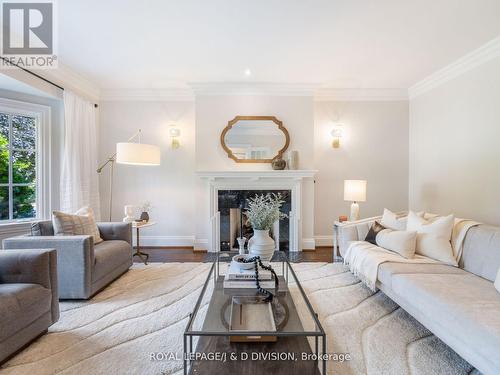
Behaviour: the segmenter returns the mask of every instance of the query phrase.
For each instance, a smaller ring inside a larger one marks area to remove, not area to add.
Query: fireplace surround
[[[279,231],[279,247],[291,251],[300,251],[304,249],[314,249],[313,229],[314,191],[314,180],[315,170],[284,170],[280,171],[268,170],[260,171],[201,171],[196,173],[200,183],[199,187],[200,191],[197,209],[201,218],[197,226],[197,232],[195,244],[196,249],[206,249],[211,252],[217,252],[232,246],[221,242],[230,242],[227,234],[228,218],[231,214],[227,209],[240,207],[225,207],[219,200],[220,192],[244,192],[251,194],[270,191],[275,192],[279,191],[287,193],[289,201],[284,208],[289,216],[288,220],[280,225],[273,232]],[[307,237],[303,238],[304,226],[307,232]],[[232,201],[232,206],[239,206]],[[283,233],[288,225],[287,233]],[[232,213],[238,215],[238,210]]]

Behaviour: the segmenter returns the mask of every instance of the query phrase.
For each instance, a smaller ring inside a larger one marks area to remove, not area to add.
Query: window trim
[[[51,108],[48,106],[15,100],[0,98],[0,112],[30,116],[35,117],[38,124],[36,144],[36,202],[37,210],[35,218],[6,220],[1,220],[0,225],[5,224],[20,223],[51,218],[52,199],[51,195],[52,187],[52,183],[51,162],[52,158],[51,135]]]

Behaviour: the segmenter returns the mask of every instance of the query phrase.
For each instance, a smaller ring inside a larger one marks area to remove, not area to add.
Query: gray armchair
[[[48,327],[57,321],[59,317],[59,312],[56,250],[16,250],[0,251],[0,363],[19,350],[31,341],[46,331]]]
[[[35,235],[30,235],[15,237],[3,240],[3,249],[53,248],[57,250],[59,289],[59,299],[88,299],[129,269],[132,264],[132,232],[130,223],[97,223],[104,242],[94,245],[92,236],[85,235],[69,236],[54,236],[51,220],[38,223]]]

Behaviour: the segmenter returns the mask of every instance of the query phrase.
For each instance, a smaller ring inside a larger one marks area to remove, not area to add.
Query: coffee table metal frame
[[[246,331],[219,331],[221,332],[212,331],[194,330],[192,326],[195,318],[198,312],[213,273],[214,287],[215,289],[218,283],[224,276],[220,274],[220,258],[221,252],[217,253],[217,256],[211,267],[198,299],[192,312],[189,316],[189,320],[184,333],[183,342],[183,347],[184,375],[188,374],[192,362],[188,358],[189,354],[193,352],[193,337],[196,336],[264,336],[275,336],[279,337],[296,336],[314,337],[315,345],[316,363],[318,363],[319,353],[319,342],[321,337],[321,353],[323,354],[321,362],[322,374],[326,375],[326,334],[319,320],[317,315],[309,301],[285,253],[281,251],[276,251],[273,256],[271,262],[281,262],[281,274],[284,278],[288,287],[290,274],[291,275],[307,307],[309,313],[313,319],[316,329],[315,331],[290,332],[272,332],[266,331],[262,332],[254,331],[250,332]],[[226,262],[231,260],[232,256],[238,254],[237,252],[223,252],[228,255]]]

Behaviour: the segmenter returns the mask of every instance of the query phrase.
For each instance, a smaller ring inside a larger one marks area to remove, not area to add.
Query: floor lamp
[[[98,167],[97,172],[99,175],[105,166],[110,164],[110,177],[109,200],[109,221],[111,222],[112,216],[113,182],[114,163],[122,164],[148,166],[156,166],[160,165],[160,148],[157,146],[141,143],[141,128],[136,133],[129,138],[127,142],[117,143],[116,146],[116,152],[107,158],[107,160]],[[137,143],[131,141],[137,138],[138,139]]]

